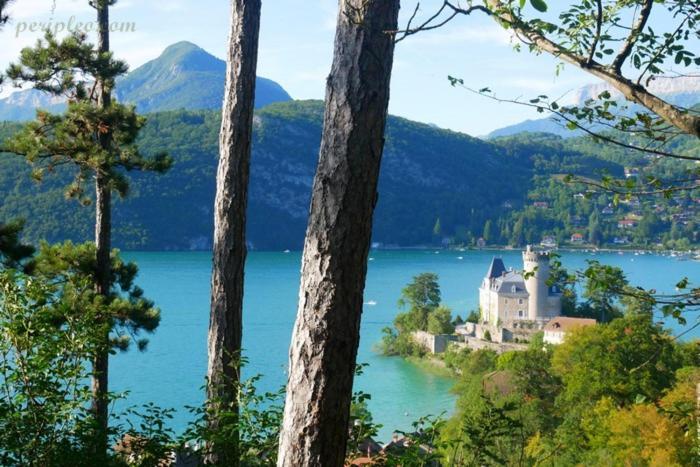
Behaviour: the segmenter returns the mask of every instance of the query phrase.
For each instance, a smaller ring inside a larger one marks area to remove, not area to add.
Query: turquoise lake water
[[[392,323],[401,289],[413,276],[422,272],[434,272],[439,275],[443,301],[457,314],[464,316],[477,306],[479,284],[493,256],[502,256],[507,267],[522,268],[520,251],[422,251],[372,251],[369,265],[358,362],[370,364],[363,375],[356,379],[356,389],[373,395],[369,405],[376,422],[384,425],[379,438],[387,441],[394,429],[407,430],[418,417],[452,412],[455,398],[450,392],[452,380],[427,373],[398,358],[383,357],[372,350],[381,338],[381,330]],[[111,390],[129,392],[127,405],[137,405],[152,401],[162,407],[180,408],[201,403],[207,362],[206,345],[209,311],[210,254],[201,252],[130,253],[123,256],[138,263],[140,272],[137,282],[162,310],[162,320],[145,353],[130,351],[113,357],[111,365]],[[300,253],[252,252],[249,256],[246,272],[244,319],[244,349],[249,362],[246,375],[262,374],[261,390],[276,390],[285,383],[288,348],[295,316],[299,283]],[[562,252],[562,260],[567,269],[584,268],[586,259],[593,259],[623,268],[632,284],[655,288],[660,292],[672,292],[678,280],[685,276],[696,284],[700,281],[700,262],[682,261],[663,256],[607,253],[590,254],[575,252]],[[182,409],[172,421],[177,430],[187,424],[188,414]],[[667,320],[667,325],[677,331],[680,327]]]

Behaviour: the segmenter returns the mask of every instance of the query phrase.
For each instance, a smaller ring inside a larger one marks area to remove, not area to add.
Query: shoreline
[[[692,249],[686,250],[652,249],[627,246],[622,246],[614,248],[608,247],[603,248],[566,246],[562,247],[550,248],[540,247],[550,251],[593,253],[637,253],[661,256],[668,256],[673,254],[688,255],[700,254],[700,245]],[[464,247],[420,246],[403,247],[389,248],[385,247],[379,248],[371,248],[369,252],[416,251],[436,251],[459,252],[467,252],[492,251],[496,252],[511,251],[517,252],[520,248],[499,246],[489,246],[481,248],[473,247]],[[212,250],[206,249],[136,249],[132,250],[128,249],[119,249],[123,253],[212,253]],[[249,252],[262,253],[278,253],[291,254],[302,253],[302,250],[255,249],[250,249]]]

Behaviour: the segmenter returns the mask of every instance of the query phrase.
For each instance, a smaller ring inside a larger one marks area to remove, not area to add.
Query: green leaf
[[[543,0],[530,0],[531,5],[537,10],[541,12],[546,12],[548,7],[547,6],[546,2]]]

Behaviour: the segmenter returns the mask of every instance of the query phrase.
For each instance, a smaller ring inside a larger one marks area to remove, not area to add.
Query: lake
[[[369,365],[355,383],[356,389],[371,394],[370,409],[376,422],[384,425],[379,437],[383,442],[389,439],[393,430],[408,430],[413,420],[425,415],[449,414],[453,409],[455,397],[450,392],[453,380],[425,372],[399,358],[383,357],[373,350],[381,338],[381,329],[392,324],[401,289],[416,275],[422,272],[436,272],[439,276],[443,302],[463,317],[478,306],[478,287],[494,254],[502,257],[507,267],[522,268],[520,251],[372,251],[370,257],[358,361]],[[138,263],[140,272],[137,282],[162,310],[161,326],[150,338],[148,350],[142,354],[134,350],[113,357],[110,378],[113,391],[130,391],[126,404],[135,405],[152,402],[162,407],[181,408],[202,403],[202,387],[207,366],[206,345],[209,311],[210,252],[128,252],[123,256]],[[244,313],[244,352],[249,361],[245,371],[246,376],[261,374],[260,390],[276,390],[285,383],[288,349],[296,311],[301,253],[251,252],[247,262]],[[562,261],[568,269],[584,268],[586,259],[594,259],[623,268],[632,284],[655,288],[660,292],[672,292],[678,280],[686,276],[696,284],[700,278],[700,262],[682,261],[664,256],[605,253],[562,252]],[[172,421],[176,429],[181,429],[188,421],[188,413],[181,409]]]

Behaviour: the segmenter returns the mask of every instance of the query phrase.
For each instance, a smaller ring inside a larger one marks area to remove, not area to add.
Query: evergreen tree
[[[30,272],[34,263],[29,260],[35,251],[34,247],[23,244],[20,240],[20,235],[23,225],[23,221],[12,221],[4,224],[0,223],[0,270],[4,268],[9,269],[22,269],[26,272]]]
[[[490,219],[486,221],[484,225],[482,237],[486,243],[490,243],[492,239],[492,222]]]
[[[94,0],[89,3],[97,11],[98,46],[88,43],[85,34],[75,33],[60,41],[49,32],[32,48],[23,49],[18,63],[10,65],[7,74],[16,84],[28,84],[41,91],[68,98],[68,108],[64,114],[57,115],[37,110],[37,118],[6,143],[9,151],[26,157],[34,168],[34,176],[39,179],[59,166],[69,164],[75,168],[75,178],[67,188],[67,196],[78,199],[85,204],[95,203],[95,273],[92,277],[96,292],[106,298],[106,306],[112,298],[111,243],[111,197],[113,190],[121,196],[127,196],[129,184],[125,172],[133,170],[148,170],[163,172],[169,168],[171,161],[164,153],[151,158],[142,155],[136,144],[137,135],[145,123],[145,119],[137,115],[134,108],[112,102],[111,95],[117,77],[127,72],[127,66],[124,62],[114,59],[109,48],[109,8],[117,0]],[[95,356],[93,363],[93,410],[102,436],[96,447],[97,452],[106,452],[108,417],[108,362],[111,345],[110,330],[106,328],[103,347]],[[94,184],[94,201],[86,195],[86,186],[91,179]],[[104,315],[105,323],[112,319],[108,313]]]
[[[253,118],[261,4],[260,0],[233,0],[231,4],[231,17],[225,99],[223,105],[215,210],[215,223],[210,318],[208,341],[208,399],[216,410],[209,427],[214,431],[220,431],[232,413],[236,419],[239,411],[236,388],[239,382],[242,333],[244,270],[246,255],[245,234],[253,124]],[[209,446],[210,452],[207,461],[213,464],[235,466],[240,464],[238,430],[233,430],[233,435],[225,440],[219,438]]]
[[[524,226],[524,217],[520,216],[514,225],[511,235],[511,240],[510,242],[512,246],[517,247],[521,246],[525,243]]]
[[[316,177],[313,184],[311,205],[303,255],[299,305],[290,352],[289,377],[277,465],[318,465],[337,467],[345,465],[346,448],[365,282],[381,158],[383,151],[395,38],[390,32],[398,29],[399,0],[341,0],[339,4],[333,63],[328,80],[323,133]]]
[[[5,25],[8,21],[9,17],[7,13],[7,8],[9,5],[13,0],[0,0],[0,28]]]
[[[599,217],[598,211],[594,210],[589,218],[588,231],[588,240],[591,244],[596,246],[600,245],[601,241],[601,233]]]

